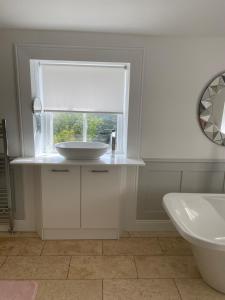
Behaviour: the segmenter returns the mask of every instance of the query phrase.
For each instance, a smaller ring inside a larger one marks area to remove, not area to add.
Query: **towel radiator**
[[[0,123],[0,225],[8,225],[9,227],[9,231],[13,233],[14,225],[13,219],[12,202],[12,193],[11,189],[10,170],[8,151],[7,135],[6,130],[6,121],[4,118]]]

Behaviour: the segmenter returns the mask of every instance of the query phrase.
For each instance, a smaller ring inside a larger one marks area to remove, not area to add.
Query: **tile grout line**
[[[134,254],[133,257],[133,258],[136,271],[137,277],[138,280],[139,278],[138,273],[137,266]]]
[[[40,256],[43,256],[43,252],[46,244],[46,241],[44,241],[43,246],[40,253]]]
[[[138,281],[143,279],[146,280],[156,280],[160,281],[167,280],[172,280],[172,281],[176,279],[194,279],[196,280],[201,278],[181,278],[163,277],[139,277],[141,278],[126,277],[120,278],[122,277],[104,278],[105,279],[99,278],[92,279],[88,278],[67,278],[69,279],[63,278],[30,278],[26,277],[28,278],[1,278],[0,280],[18,280],[18,281],[22,280],[26,281],[27,280],[40,280],[47,281],[45,280],[54,281],[60,281],[58,280],[65,281],[95,281],[114,280],[138,280]]]
[[[120,280],[132,279],[136,280],[136,278],[116,278],[98,279],[90,279],[76,278],[72,279],[68,278],[69,279],[61,278],[2,278],[4,279],[0,279],[2,281],[14,280],[17,281],[37,280],[42,281],[78,281],[95,281],[112,280]]]
[[[70,262],[69,260],[68,270],[66,278],[66,280],[68,280],[70,269],[71,264],[72,260],[72,256],[70,256]]]
[[[6,255],[4,260],[0,265],[0,270],[3,266],[7,261],[9,257],[8,254],[7,257]]]
[[[193,257],[193,255],[189,254],[184,254],[186,255],[180,254],[173,254],[175,255],[169,254],[164,255],[160,254],[122,254],[103,254],[105,255],[97,254],[92,254],[92,253],[90,254],[53,254],[44,254],[39,255],[35,254],[28,254],[24,255],[20,254],[19,255],[15,254],[16,255],[0,255],[0,257],[3,256],[8,256],[12,257],[19,256],[25,257],[40,256],[47,256],[45,257],[53,256],[51,257],[58,256],[73,256],[77,257],[82,256],[132,256],[134,255],[138,257],[148,256],[157,257],[161,257],[165,256],[170,257]]]
[[[172,279],[178,292],[178,294],[181,300],[183,299],[179,289],[177,285],[176,280],[174,277],[173,279]]]
[[[102,300],[103,300],[103,278],[102,280]]]
[[[91,253],[87,254],[71,254],[71,252],[67,254],[45,254],[41,256],[45,256],[48,257],[52,256],[50,257],[61,256],[72,256],[76,257],[83,256],[103,256],[100,254],[91,254],[93,253],[89,254]],[[11,256],[39,256],[41,255],[8,255]],[[118,256],[116,255],[105,255],[108,256]],[[124,256],[126,256],[125,254]],[[129,256],[128,254],[127,256]]]
[[[193,255],[189,254],[106,254],[103,256],[132,256],[134,255],[138,257],[193,257]],[[86,255],[81,254],[84,256]],[[78,256],[80,255],[75,255]]]
[[[156,238],[158,244],[161,251],[163,252],[160,242],[158,235]]]
[[[185,279],[183,280],[190,279],[202,279],[198,277],[171,277],[173,276],[169,277],[150,277],[146,276],[140,277],[142,276],[138,277],[138,279],[142,279],[149,280],[147,279],[154,280],[152,279],[162,280],[166,280],[181,279]],[[136,279],[134,278],[111,278],[114,279]]]
[[[161,237],[157,237],[157,241],[160,249],[162,253],[161,255],[164,256],[166,256],[166,251],[165,253],[160,243],[160,242],[159,238]]]

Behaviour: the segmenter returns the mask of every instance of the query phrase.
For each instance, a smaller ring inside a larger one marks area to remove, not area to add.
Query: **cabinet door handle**
[[[69,170],[67,169],[52,169],[51,172],[69,172]]]
[[[110,171],[108,170],[91,170],[92,173],[107,173]]]

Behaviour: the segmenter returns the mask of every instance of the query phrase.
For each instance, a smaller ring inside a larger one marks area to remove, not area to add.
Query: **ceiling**
[[[131,33],[137,34],[160,35],[216,36],[225,36],[225,0],[60,0],[0,0],[0,28],[44,29],[61,30],[91,31],[100,32]]]

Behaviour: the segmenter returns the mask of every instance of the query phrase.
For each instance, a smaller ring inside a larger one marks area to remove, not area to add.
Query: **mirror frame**
[[[225,146],[225,131],[223,134],[221,131],[217,126],[213,120],[212,110],[211,109],[213,104],[213,100],[217,94],[221,91],[221,89],[225,88],[225,71],[222,71],[213,77],[206,85],[201,94],[199,98],[198,114],[198,118],[200,126],[205,136],[214,143],[218,145]]]

